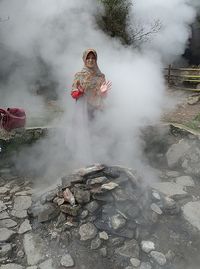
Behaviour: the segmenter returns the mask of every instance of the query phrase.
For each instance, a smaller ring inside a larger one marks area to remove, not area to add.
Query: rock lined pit
[[[72,174],[61,178],[61,183],[58,187],[47,192],[36,198],[28,212],[29,216],[33,218],[33,225],[38,226],[40,222],[45,226],[47,230],[53,230],[47,241],[55,240],[62,249],[73,249],[73,245],[81,246],[89,250],[90,256],[97,255],[101,265],[111,262],[108,268],[124,268],[137,265],[143,268],[149,268],[153,266],[164,266],[169,262],[164,254],[159,251],[153,242],[146,240],[142,240],[144,230],[150,231],[163,214],[170,215],[176,215],[180,213],[180,208],[174,200],[150,188],[145,187],[141,179],[134,170],[117,166],[108,167],[104,165],[94,165],[94,166],[81,169]],[[55,262],[54,266],[59,266],[59,262],[65,267],[81,268],[82,262],[72,254],[68,253],[68,259],[63,257]],[[67,260],[66,264],[62,260]],[[71,260],[70,265],[67,263]]]
[[[200,189],[198,169],[194,169],[199,159],[198,139],[193,137],[185,139],[176,136],[171,144],[172,139],[166,140],[154,136],[159,143],[158,147],[147,156],[159,158],[163,165],[161,169],[155,171],[155,176],[159,177],[159,182],[149,182],[149,187],[135,170],[118,166],[95,165],[77,170],[72,173],[61,178],[57,185],[51,186],[42,193],[36,195],[31,183],[34,179],[13,175],[13,168],[9,172],[9,168],[0,170],[1,175],[0,182],[0,269],[62,269],[66,268],[83,269],[103,268],[114,269],[131,269],[135,268],[144,269],[199,269],[199,258],[200,240],[199,231],[200,227],[199,212],[200,205],[199,198]],[[183,150],[187,144],[187,151]],[[162,143],[165,144],[162,152]],[[184,151],[184,155],[179,153]],[[147,141],[155,141],[151,139]]]

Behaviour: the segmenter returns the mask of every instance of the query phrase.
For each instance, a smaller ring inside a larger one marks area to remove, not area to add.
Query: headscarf
[[[103,73],[100,70],[97,64],[97,52],[93,49],[87,49],[83,54],[83,59],[84,65],[83,69],[79,72],[75,74],[75,76],[72,87],[72,91],[77,89],[78,84],[80,83],[80,85],[84,88],[87,101],[89,104],[95,107],[99,107],[100,106],[102,102],[102,98],[100,92],[100,88],[103,82],[105,82],[105,77]],[[92,68],[88,68],[85,63],[88,55],[91,51],[95,56],[96,60],[96,65]]]

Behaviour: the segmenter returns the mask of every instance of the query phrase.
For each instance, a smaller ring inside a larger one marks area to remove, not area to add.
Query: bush
[[[104,11],[102,14],[98,14],[97,17],[97,23],[102,30],[110,36],[119,38],[122,43],[125,44],[129,45],[130,43],[130,38],[127,29],[128,20],[129,16],[129,9],[132,3],[128,0],[97,0],[103,5]]]
[[[100,12],[96,17],[97,23],[101,30],[102,30],[107,34],[112,37],[117,38],[125,45],[130,45],[136,47],[140,46],[140,44],[148,40],[151,35],[158,32],[161,27],[161,24],[159,20],[153,22],[147,31],[142,25],[133,25],[133,21],[130,20],[130,9],[133,3],[129,0],[97,0],[103,7],[104,13]]]

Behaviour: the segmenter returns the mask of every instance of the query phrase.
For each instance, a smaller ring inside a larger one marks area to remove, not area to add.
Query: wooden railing
[[[164,70],[165,77],[167,81],[169,86],[180,87],[186,90],[199,91],[200,91],[200,68],[173,68],[172,65],[169,65],[167,69],[166,67]]]

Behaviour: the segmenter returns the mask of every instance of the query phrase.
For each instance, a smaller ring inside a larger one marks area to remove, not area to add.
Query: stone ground
[[[129,255],[129,265],[123,266],[117,263],[118,259],[117,255],[113,257],[107,250],[111,247],[115,248],[123,246],[124,240],[120,237],[116,237],[115,241],[107,241],[101,249],[92,250],[83,242],[80,243],[78,230],[74,229],[74,233],[70,234],[66,232],[65,236],[58,239],[55,227],[49,228],[51,224],[39,223],[29,218],[27,211],[30,206],[32,197],[34,191],[33,186],[34,178],[22,177],[11,173],[9,168],[0,170],[0,269],[62,269],[66,268],[83,269],[103,268],[108,269],[132,269],[136,268],[143,269],[199,269],[200,259],[200,183],[199,176],[192,176],[188,174],[182,169],[170,169],[166,166],[162,164],[162,169],[157,167],[156,174],[160,180],[159,183],[150,183],[151,187],[159,192],[172,198],[177,202],[181,210],[179,215],[164,215],[158,216],[156,223],[149,228],[145,225],[140,228],[140,240],[146,240],[154,243],[159,252],[163,253],[167,261],[165,265],[156,265],[151,261],[156,258],[151,257],[144,251],[140,252],[139,262]],[[192,105],[187,103],[191,93],[174,92],[170,91],[169,94],[175,96],[179,103],[174,111],[163,116],[164,121],[184,124],[193,119],[200,112],[200,101]]]
[[[173,110],[163,116],[163,120],[169,122],[171,122],[183,124],[187,123],[194,119],[194,117],[198,115],[200,112],[200,101],[198,101],[199,96],[200,98],[200,93],[190,92],[192,91],[177,90],[172,88],[168,90],[168,93],[169,97],[173,97],[172,98],[177,100],[177,104]],[[193,104],[190,104],[190,102],[193,103]],[[194,98],[193,102],[192,101]]]
[[[145,269],[199,269],[200,257],[199,258],[200,242],[200,183],[198,178],[189,176],[180,171],[168,170],[156,171],[161,181],[158,183],[151,183],[152,188],[163,194],[173,198],[177,202],[181,209],[181,213],[173,215],[159,215],[154,225],[150,226],[146,225],[140,227],[140,240],[149,241],[154,243],[158,251],[166,257],[167,263],[164,265],[154,264],[145,251],[140,252],[139,260],[130,257],[133,254],[127,254],[129,258],[135,266],[118,264],[118,257],[110,254],[109,249],[114,249],[123,246],[124,238],[119,236],[110,242],[110,236],[108,233],[109,238],[99,250],[99,248],[91,250],[85,242],[80,240],[78,229],[74,228],[73,233],[70,233],[65,229],[65,235],[58,236],[56,228],[53,222],[39,223],[28,217],[27,210],[30,206],[31,202],[31,198],[34,192],[32,187],[33,179],[29,178],[24,178],[10,175],[8,170],[3,172],[0,181],[0,194],[1,198],[0,205],[0,269],[62,269],[66,268],[83,269],[101,268],[110,269],[132,269],[136,268]]]

